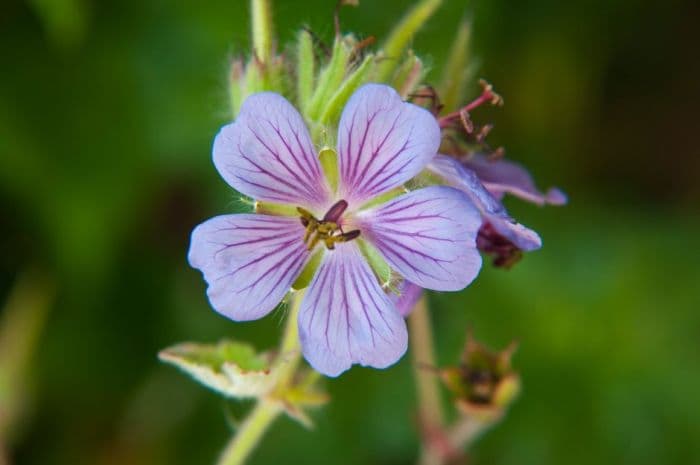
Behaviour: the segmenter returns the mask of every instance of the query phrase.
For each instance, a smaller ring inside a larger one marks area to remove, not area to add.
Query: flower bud
[[[458,410],[463,414],[477,418],[483,421],[493,421],[499,419],[519,393],[520,387],[519,375],[512,370],[511,358],[516,348],[516,343],[511,343],[503,350],[499,352],[492,351],[474,339],[469,333],[460,366],[444,368],[440,370],[442,380],[455,397],[455,403]]]

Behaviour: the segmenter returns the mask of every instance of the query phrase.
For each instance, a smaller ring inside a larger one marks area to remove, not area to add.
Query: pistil
[[[318,220],[312,213],[301,207],[296,207],[300,217],[301,223],[306,229],[303,240],[309,251],[313,250],[319,242],[323,242],[328,250],[333,250],[336,243],[350,241],[360,236],[360,230],[353,230],[348,232],[344,232],[340,224],[340,220],[348,205],[345,200],[340,200],[333,205],[324,216],[322,220]]]

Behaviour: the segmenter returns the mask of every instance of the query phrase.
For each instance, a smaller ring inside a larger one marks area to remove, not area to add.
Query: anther
[[[298,206],[297,210],[300,215],[300,222],[305,228],[303,240],[309,251],[313,250],[320,241],[330,250],[334,250],[336,242],[346,242],[357,238],[360,234],[359,230],[344,232],[340,224],[340,219],[342,215],[348,208],[348,203],[344,200],[340,200],[333,205],[324,216],[322,220],[319,220],[310,212]]]
[[[327,221],[337,223],[340,218],[345,211],[348,207],[348,203],[344,200],[341,200],[332,205],[324,217],[322,221],[327,222]]]

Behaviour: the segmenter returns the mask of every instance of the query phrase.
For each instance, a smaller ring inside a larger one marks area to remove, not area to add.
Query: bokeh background
[[[155,358],[158,349],[183,340],[215,341],[226,336],[252,341],[259,349],[274,345],[281,331],[281,312],[255,323],[235,324],[215,314],[206,303],[203,280],[185,261],[190,229],[204,218],[233,209],[235,196],[212,168],[209,149],[216,130],[228,119],[226,76],[229,57],[248,49],[248,4],[232,0],[191,1],[8,0],[0,6],[0,326],[0,437],[12,464],[212,464],[247,405],[227,403]],[[460,18],[471,17],[477,75],[488,79],[506,99],[503,109],[486,109],[474,117],[495,122],[491,143],[505,145],[509,156],[528,165],[541,186],[560,185],[570,196],[569,206],[540,208],[509,200],[510,213],[540,232],[546,245],[507,272],[486,266],[477,282],[459,294],[431,295],[440,363],[456,363],[467,326],[485,343],[500,348],[515,338],[521,342],[515,361],[525,388],[505,421],[476,444],[471,457],[474,464],[700,464],[700,252],[700,151],[697,109],[700,105],[699,2],[624,0],[556,1],[448,0],[416,38],[413,47],[438,69],[443,62]],[[359,368],[326,383],[334,402],[313,415],[318,427],[310,433],[286,418],[277,422],[250,463],[410,464],[418,452],[411,359],[407,357],[386,372]],[[275,21],[283,43],[303,24],[330,41],[335,0],[277,1]],[[409,2],[384,0],[342,10],[343,30],[383,38]]]

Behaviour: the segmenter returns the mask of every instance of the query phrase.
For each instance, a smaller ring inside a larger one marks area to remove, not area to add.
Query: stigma
[[[306,228],[303,240],[310,252],[319,243],[323,243],[328,250],[333,250],[336,243],[343,242],[347,242],[360,236],[360,230],[353,230],[348,232],[344,232],[340,224],[340,219],[347,208],[349,204],[344,200],[340,200],[331,207],[321,220],[317,219],[307,210],[297,206],[297,210],[300,215],[301,224]]]

